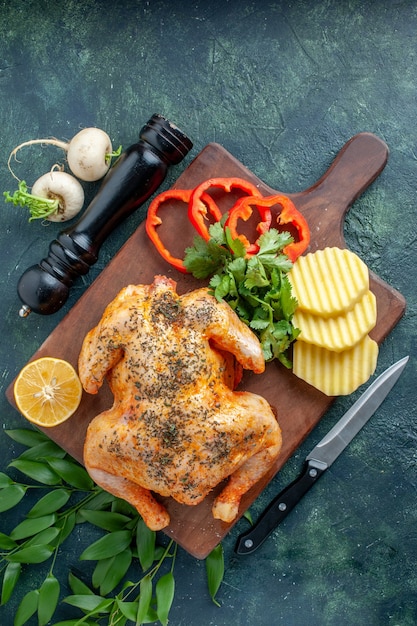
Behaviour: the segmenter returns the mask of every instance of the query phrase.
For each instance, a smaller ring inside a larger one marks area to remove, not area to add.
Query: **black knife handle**
[[[304,469],[298,478],[289,485],[275,497],[262,513],[256,523],[246,532],[241,534],[238,538],[235,550],[237,554],[244,555],[252,553],[260,546],[276,527],[291,511],[306,492],[311,488],[328,467],[324,462],[310,460],[305,463]]]

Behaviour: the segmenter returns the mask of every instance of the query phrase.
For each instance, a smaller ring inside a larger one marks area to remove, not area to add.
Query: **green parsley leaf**
[[[244,258],[246,253],[245,247],[241,240],[237,238],[235,239],[232,238],[231,232],[229,227],[225,227],[224,231],[226,238],[226,243],[232,253],[236,257],[240,257]]]
[[[283,248],[291,243],[293,239],[289,232],[286,231],[280,232],[275,229],[270,229],[262,234],[259,238],[258,242],[259,246],[259,250],[258,255],[266,255],[271,254],[275,255],[279,252],[282,252]]]
[[[292,296],[291,285],[287,275],[292,267],[292,262],[283,252],[283,248],[293,241],[291,234],[270,229],[258,238],[259,250],[257,254],[246,258],[246,249],[240,239],[232,239],[230,229],[224,227],[225,219],[209,227],[210,240],[206,241],[201,237],[195,237],[193,247],[187,248],[184,261],[186,269],[194,276],[202,279],[210,277],[209,286],[211,292],[219,301],[223,300],[227,302],[243,322],[251,328],[260,340],[265,360],[277,359],[287,367],[291,367],[291,362],[287,355],[289,348],[300,332],[292,325],[292,318],[297,306],[297,300]]]
[[[249,259],[247,266],[246,278],[244,282],[245,286],[249,289],[256,287],[267,287],[270,283],[270,281],[266,269],[263,264],[261,259],[256,255]]]
[[[214,274],[224,266],[227,258],[230,254],[226,249],[221,247],[214,239],[210,239],[207,243],[202,237],[194,237],[194,243],[192,247],[186,248],[184,262],[186,268],[192,275],[199,279],[204,279]]]

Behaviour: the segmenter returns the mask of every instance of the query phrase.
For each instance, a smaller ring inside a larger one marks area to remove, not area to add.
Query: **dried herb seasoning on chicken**
[[[94,481],[109,492],[130,502],[152,530],[160,530],[169,524],[169,515],[164,506],[155,499],[151,492],[172,497],[180,503],[191,505],[200,503],[213,488],[228,478],[227,482],[214,501],[213,517],[232,523],[238,514],[240,499],[273,465],[281,449],[281,432],[273,411],[265,399],[254,393],[234,390],[243,367],[261,374],[266,367],[259,340],[225,302],[220,302],[204,287],[181,296],[176,293],[176,282],[163,276],[156,276],[152,285],[127,286],[107,307],[100,322],[85,336],[79,359],[79,376],[87,393],[97,393],[106,377],[114,397],[113,407],[95,417],[88,428],[84,449],[85,466]]]

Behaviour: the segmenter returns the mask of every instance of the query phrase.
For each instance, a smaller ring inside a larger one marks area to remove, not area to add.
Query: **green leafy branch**
[[[214,296],[219,300],[225,300],[238,315],[254,332],[259,338],[265,359],[269,361],[276,358],[287,367],[292,367],[287,353],[291,344],[298,336],[300,331],[293,326],[292,319],[298,303],[293,296],[288,274],[292,267],[292,262],[282,251],[292,240],[290,233],[271,229],[259,237],[259,251],[254,255],[247,258],[247,252],[242,242],[238,239],[233,239],[223,220],[209,227],[210,238],[207,242],[201,237],[195,237],[193,246],[186,249],[184,263],[188,271],[200,279],[211,277],[209,285]]]
[[[174,569],[178,546],[172,539],[166,547],[156,544],[156,533],[148,528],[133,507],[96,486],[84,468],[40,431],[28,429],[16,429],[5,432],[15,441],[26,446],[26,450],[9,465],[31,479],[31,484],[15,481],[5,473],[0,472],[0,513],[17,506],[29,490],[40,490],[40,496],[21,522],[8,534],[0,532],[0,549],[1,605],[5,605],[10,599],[19,581],[23,566],[50,562],[45,578],[39,588],[29,591],[21,600],[14,619],[14,626],[22,626],[36,614],[39,626],[45,626],[51,621],[61,598],[60,584],[53,572],[60,545],[71,535],[77,524],[90,523],[106,533],[86,548],[79,557],[82,561],[96,561],[89,587],[71,571],[68,580],[72,594],[61,600],[81,612],[82,616],[55,624],[55,626],[98,625],[104,622],[113,626],[123,626],[129,622],[139,625],[158,621],[164,626],[168,623],[168,617],[175,593]],[[213,602],[218,603],[215,597],[223,579],[224,561],[222,547],[218,545],[206,561],[208,589]],[[142,573],[138,581],[133,582],[127,579],[129,569],[134,559],[139,561]]]

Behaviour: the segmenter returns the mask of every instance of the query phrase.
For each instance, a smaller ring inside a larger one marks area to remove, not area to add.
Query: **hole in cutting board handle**
[[[313,250],[332,245],[336,246],[345,247],[343,232],[344,218],[349,208],[353,203],[378,176],[386,165],[389,153],[388,147],[385,142],[372,133],[364,132],[352,137],[341,149],[328,169],[314,185],[302,192],[293,194],[289,194],[299,210],[303,212],[309,223],[311,231],[315,233]]]

